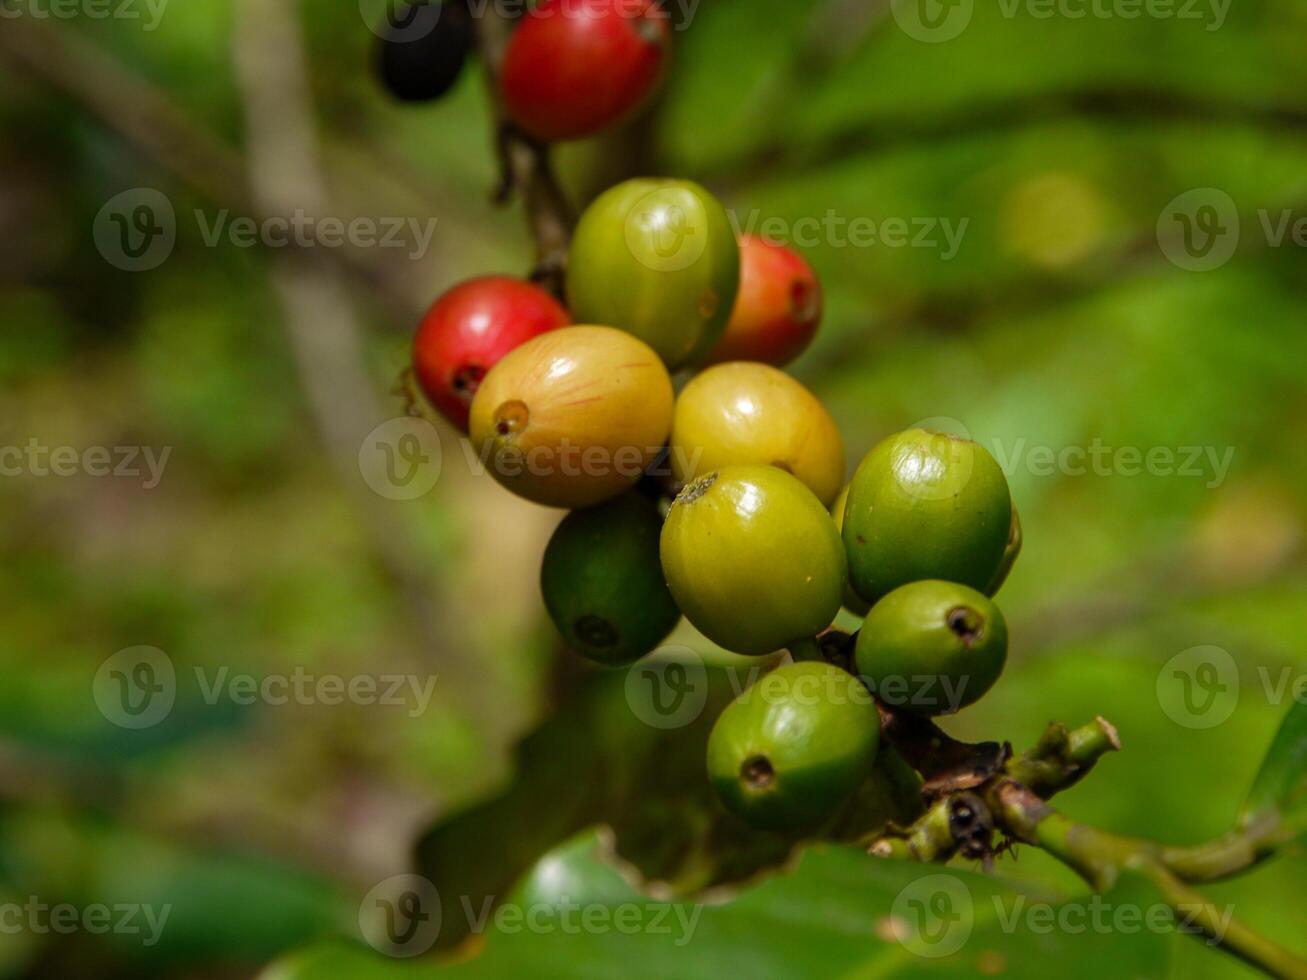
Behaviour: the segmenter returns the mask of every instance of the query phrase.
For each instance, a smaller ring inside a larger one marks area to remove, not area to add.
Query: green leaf
[[[839,977],[844,978],[1000,974],[1006,978],[1099,977],[1106,962],[1118,976],[1164,976],[1173,929],[1152,930],[1143,925],[1143,916],[1157,901],[1134,886],[1103,898],[1056,902],[1043,895],[1014,890],[992,876],[878,859],[852,848],[823,844],[807,848],[793,870],[718,906],[649,901],[598,856],[595,838],[587,834],[539,863],[531,877],[489,921],[484,945],[475,955],[460,962],[399,964],[363,947],[339,942],[304,951],[273,966],[263,980],[423,980],[427,978],[596,977],[620,975],[632,979],[716,980],[733,975],[778,978]]]
[[[1247,824],[1275,811],[1283,819],[1307,821],[1307,703],[1295,699],[1277,731],[1240,814],[1241,823]]]
[[[417,845],[417,867],[442,897],[441,948],[456,946],[472,931],[460,904],[465,898],[476,908],[500,902],[541,856],[584,829],[601,824],[611,828],[616,852],[639,876],[666,894],[685,895],[739,883],[786,862],[799,838],[753,830],[724,811],[707,779],[704,759],[708,734],[720,711],[766,667],[708,668],[692,658],[684,663],[692,700],[702,694],[702,709],[687,711],[674,728],[649,725],[646,677],[632,672],[676,669],[677,660],[644,661],[629,670],[591,673],[567,703],[518,747],[513,781],[497,796],[437,824]],[[921,809],[915,777],[888,751],[850,805],[826,830],[825,837],[849,842],[874,836],[890,821],[909,823]]]

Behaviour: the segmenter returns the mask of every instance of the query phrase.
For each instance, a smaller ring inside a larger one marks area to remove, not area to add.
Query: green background
[[[470,469],[453,431],[441,428],[445,467],[433,491],[416,501],[390,501],[367,490],[351,452],[331,454],[309,388],[340,371],[365,371],[379,406],[330,401],[363,432],[403,409],[390,390],[418,315],[441,290],[474,273],[525,273],[533,254],[519,214],[488,203],[496,172],[483,76],[474,64],[445,103],[417,109],[391,104],[369,74],[373,35],[355,3],[292,3],[330,215],[436,219],[430,251],[370,249],[362,258],[385,282],[333,271],[358,339],[357,356],[314,363],[297,354],[272,277],[287,270],[286,251],[206,244],[198,221],[244,205],[210,195],[119,134],[142,102],[118,72],[130,73],[220,145],[243,154],[249,98],[234,69],[241,2],[190,0],[168,4],[154,32],[126,19],[41,21],[75,47],[57,62],[102,95],[92,113],[16,62],[0,37],[0,445],[172,447],[162,480],[25,474],[0,476],[0,890],[14,901],[171,904],[172,917],[155,947],[132,935],[0,934],[0,976],[250,977],[288,951],[355,932],[357,902],[377,882],[404,869],[412,841],[435,821],[491,795],[512,777],[512,745],[553,713],[587,672],[556,645],[537,592],[538,557],[559,514],[516,501]],[[1306,672],[1307,514],[1307,256],[1289,240],[1274,248],[1260,225],[1307,201],[1307,11],[1297,0],[1246,0],[1214,19],[1037,16],[978,3],[967,29],[944,44],[915,41],[876,3],[703,0],[675,39],[675,63],[659,100],[628,128],[558,152],[560,178],[578,203],[624,176],[692,177],[715,189],[740,221],[943,219],[967,225],[960,249],[852,245],[828,236],[804,249],[828,292],[823,331],[792,371],[824,399],[844,432],[851,465],[887,432],[941,416],[1009,455],[1037,447],[1204,447],[1234,460],[1219,482],[1209,465],[1197,476],[1045,473],[1024,454],[1008,474],[1025,526],[1026,548],[1000,598],[1013,638],[1007,673],[987,698],[944,726],[958,737],[1032,743],[1047,722],[1110,717],[1125,745],[1058,806],[1115,832],[1195,843],[1227,829],[1287,703],[1265,685]],[[639,939],[491,936],[466,969],[502,977],[750,974],[784,977],[932,972],[876,931],[900,886],[921,870],[876,865],[851,852],[821,850],[796,873],[708,911],[699,938],[673,953]],[[180,672],[438,675],[431,708],[207,703],[188,682],[165,723],[139,732],[115,727],[95,709],[91,681],[111,653],[144,643],[165,650]],[[950,968],[1114,976],[1250,976],[1246,969],[1188,939],[1001,935]],[[177,249],[157,270],[124,274],[96,252],[93,222],[108,199],[139,186],[162,190],[178,213]],[[1184,272],[1162,254],[1155,229],[1170,200],[1196,187],[1223,190],[1240,210],[1240,249],[1219,269]],[[1171,657],[1200,644],[1224,648],[1239,666],[1239,701],[1223,724],[1190,729],[1164,711],[1157,678]],[[1210,893],[1271,936],[1302,951],[1303,859],[1292,854]],[[978,884],[1067,899],[1083,887],[1042,855],[1026,847]],[[309,953],[325,976],[407,973],[352,945]],[[469,863],[533,860],[487,830]],[[628,885],[578,858],[596,893],[623,902]],[[552,757],[545,782],[585,783],[574,757]],[[707,650],[688,630],[675,642]],[[550,819],[548,795],[530,817]]]

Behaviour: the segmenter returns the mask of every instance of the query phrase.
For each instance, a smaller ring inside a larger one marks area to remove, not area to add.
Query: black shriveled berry
[[[400,3],[391,5],[378,31],[381,36],[378,58],[378,71],[383,85],[397,99],[408,102],[419,102],[437,99],[447,93],[458,79],[473,42],[470,14],[463,0],[433,0],[428,3]]]

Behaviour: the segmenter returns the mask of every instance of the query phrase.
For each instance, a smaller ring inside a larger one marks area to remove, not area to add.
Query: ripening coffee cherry
[[[877,755],[880,734],[879,715],[871,698],[858,679],[827,663],[801,662],[777,668],[739,696],[721,713],[708,739],[707,762],[710,779],[724,805],[744,821],[762,829],[782,831],[812,827],[833,815],[867,777]]]
[[[712,641],[732,652],[755,655],[772,652],[794,641],[810,638],[830,625],[839,609],[846,579],[844,550],[831,517],[811,491],[793,476],[772,466],[733,466],[701,476],[683,488],[671,506],[661,535],[661,565],[675,601],[691,623]]]
[[[815,273],[801,255],[791,248],[748,234],[740,236],[741,266],[739,294],[724,334],[707,356],[707,362],[758,361],[780,367],[794,360],[806,349],[819,327],[823,308],[823,293]]]
[[[577,320],[615,325],[647,341],[673,370],[701,358],[723,333],[735,299],[739,282],[739,251],[727,212],[712,194],[694,182],[659,179],[632,179],[602,193],[582,214],[572,243],[567,278],[567,299]]]
[[[846,584],[843,602],[844,607],[856,616],[865,616],[871,607],[870,603],[863,599],[855,592],[850,584]],[[847,484],[837,496],[830,510],[833,519],[837,529],[842,534],[844,519],[844,513],[849,489]]]
[[[595,507],[571,512],[558,526],[545,551],[541,575],[542,596],[552,621],[575,651],[601,664],[616,665],[631,662],[655,649],[681,618],[665,582],[659,560],[659,539],[663,521],[654,502],[633,491]]]
[[[974,589],[951,582],[929,580],[910,583],[892,591],[873,606],[858,634],[855,653],[858,671],[883,703],[922,715],[948,714],[974,703],[992,687],[1002,673],[1007,653],[1008,637],[1005,619],[990,599]]]
[[[770,464],[791,473],[812,490],[824,506],[831,504],[844,482],[845,458],[840,430],[821,402],[797,381],[779,369],[757,362],[733,362],[711,367],[690,380],[677,398],[672,431],[671,460],[674,476],[683,483],[705,473],[727,466],[746,464]]]
[[[470,416],[470,438],[495,479],[521,497],[548,506],[577,508],[595,505],[629,490],[662,450],[670,429],[673,395],[671,379],[657,354],[646,344],[623,331],[603,326],[567,326],[541,334],[510,352],[485,377],[473,401]]]
[[[507,47],[500,80],[500,95],[510,118],[527,133],[545,142],[589,137],[617,123],[638,108],[652,92],[663,74],[670,48],[671,27],[668,15],[655,0],[542,0],[522,18]]]
[[[463,0],[432,0],[432,2],[387,4],[387,21],[382,25],[377,57],[377,69],[383,85],[400,101],[421,102],[438,99],[451,89],[459,77],[473,43],[471,19]]]
[[[1023,537],[1022,528],[1016,506],[1012,504],[1011,523],[1008,539],[1001,562],[985,592],[990,596],[996,595],[1007,579],[1015,562],[1021,551],[1023,543]]]
[[[886,438],[862,460],[850,485],[842,533],[848,554],[850,581],[857,594],[873,603],[897,587],[923,578],[959,582],[981,591],[989,586],[1001,561],[1011,527],[1011,501],[1006,478],[994,458],[978,443],[941,433],[912,429]]]
[[[494,276],[472,279],[450,289],[435,302],[420,324],[414,338],[413,357],[415,375],[423,391],[437,409],[463,432],[467,431],[469,406],[485,375],[504,355],[535,336],[568,324],[568,312],[546,291],[526,282],[507,277]]]

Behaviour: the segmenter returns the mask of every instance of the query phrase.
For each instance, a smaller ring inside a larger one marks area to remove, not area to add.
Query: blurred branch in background
[[[436,587],[418,555],[409,547],[402,527],[358,478],[356,456],[368,433],[386,417],[375,396],[373,382],[364,368],[359,326],[346,291],[337,282],[333,266],[315,253],[274,254],[272,277],[285,313],[285,321],[300,378],[326,450],[370,531],[374,549],[415,615],[421,646],[461,681],[470,671],[452,616],[438,609]],[[268,213],[329,214],[327,187],[317,151],[297,5],[288,5],[280,0],[238,0],[233,57],[246,112],[249,174],[255,204]]]
[[[217,203],[262,222],[269,217],[289,218],[290,213],[264,210],[251,192],[241,155],[194,120],[195,116],[168,98],[157,87],[129,71],[96,44],[81,37],[74,30],[24,16],[6,18],[0,36],[0,53],[69,97],[127,140],[132,146]],[[402,269],[346,241],[340,248],[314,250],[336,255],[341,270],[353,275],[378,294],[385,306],[406,329],[419,313],[426,298],[414,296],[403,283]],[[303,231],[312,239],[318,231],[312,222]],[[295,236],[288,236],[288,245],[299,248]]]

